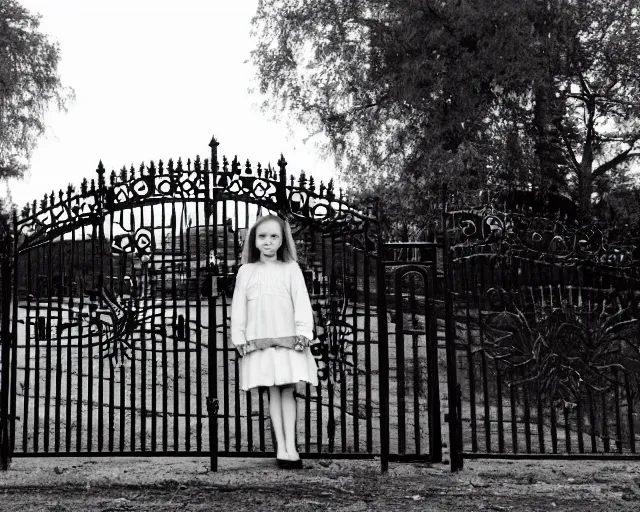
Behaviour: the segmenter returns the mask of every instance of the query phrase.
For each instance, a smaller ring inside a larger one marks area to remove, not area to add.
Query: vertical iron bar
[[[531,421],[530,410],[528,386],[526,383],[522,388],[523,393],[524,411],[525,435],[526,453],[531,454]]]
[[[518,453],[518,437],[517,433],[518,429],[517,418],[517,398],[516,394],[517,392],[516,387],[512,382],[509,386],[510,394],[510,406],[512,439],[513,453]]]
[[[326,261],[327,257],[326,250],[325,233],[321,231],[320,236],[321,245],[320,249],[321,253],[322,273],[322,279],[321,294],[324,301],[325,323],[324,327],[325,331],[324,347],[322,347],[322,355],[324,368],[322,376],[329,381],[330,377],[329,356],[330,358],[330,338],[326,322],[329,313],[330,303],[325,283],[326,281]],[[323,439],[323,382],[319,377],[316,395],[317,402],[316,411],[316,436],[317,452],[321,454],[323,445],[322,441]]]
[[[241,451],[242,434],[241,419],[241,395],[239,369],[239,361],[236,353],[233,349],[231,353],[234,364],[234,384],[235,414],[235,434],[236,450]],[[237,268],[237,254],[238,218],[238,202],[236,198],[233,203],[234,223],[234,235],[232,245],[232,259],[234,263],[233,269]],[[225,248],[225,260],[227,268],[225,272],[225,285],[224,289],[225,303],[231,281],[228,263],[229,257],[228,250],[229,250],[227,238],[228,238],[227,229],[225,226],[224,240],[226,245]]]
[[[177,282],[176,269],[177,265],[176,244],[176,240],[178,225],[175,204],[175,202],[171,202],[171,257],[172,261],[171,272],[172,292],[171,290],[172,310],[172,332],[173,348],[172,352],[173,374],[173,450],[177,451],[179,447],[179,372],[178,335],[177,325],[178,321],[177,304],[178,300],[177,293]],[[177,181],[177,176],[172,173],[171,178],[174,183]]]
[[[567,453],[571,453],[572,449],[571,442],[571,430],[570,425],[569,410],[566,404],[563,408],[564,421],[565,437],[565,446]]]
[[[157,229],[155,221],[155,208],[153,205],[150,210],[150,219],[153,237],[156,242],[156,246],[153,256],[153,265],[154,275],[153,279],[152,308],[151,312],[152,316],[150,342],[151,340],[151,357],[152,361],[151,382],[151,430],[150,449],[155,452],[157,444],[157,383],[158,373],[157,368],[158,364],[157,345],[157,335],[163,336],[166,326],[163,320],[159,327],[156,321],[156,309],[158,280],[156,255],[159,255],[160,272],[164,277],[164,238],[157,242]],[[161,316],[165,305],[162,300],[164,283],[161,281],[160,300]],[[142,421],[146,423],[144,416]]]
[[[329,326],[329,323],[334,324],[336,317],[336,305],[332,285],[334,278],[334,274],[331,269],[327,269],[327,262],[331,260],[332,268],[334,265],[333,244],[332,240],[329,246],[331,254],[327,257],[327,238],[331,241],[330,237],[323,237],[323,275],[324,285],[323,289],[326,299],[326,314],[327,318],[326,333],[327,348],[326,371],[327,417],[327,448],[328,452],[334,452],[335,430],[334,388],[335,378],[335,361],[334,357],[335,347],[335,330],[333,325]],[[322,416],[322,408],[320,413]]]
[[[8,470],[11,456],[9,416],[10,360],[11,355],[10,350],[10,320],[11,292],[11,264],[8,253],[0,259],[1,282],[3,283],[1,294],[2,294],[1,309],[0,313],[1,317],[0,333],[1,341],[1,351],[2,357],[1,366],[2,372],[1,376],[0,399],[0,455],[2,470]],[[3,234],[8,239],[10,235],[7,233]]]
[[[102,341],[102,336],[98,332],[98,419],[98,437],[97,441],[98,447],[98,451],[103,451],[104,441],[104,369],[104,347]],[[96,290],[95,275],[95,266],[96,256],[95,252],[96,226],[92,223],[91,250],[91,270],[92,288]],[[92,303],[89,307],[91,315]],[[92,342],[92,338],[90,338],[90,343]]]
[[[629,374],[625,371],[625,394],[626,396],[628,409],[627,414],[629,433],[629,439],[630,449],[631,453],[636,453],[636,447],[635,430],[634,419],[635,419],[633,407],[634,403],[634,394],[630,385],[629,378]]]
[[[395,312],[395,334],[396,384],[398,427],[398,453],[403,456],[406,452],[406,431],[405,378],[404,337],[404,321],[402,295],[402,280],[403,274],[396,269],[394,278]]]
[[[191,234],[193,231],[189,217],[187,215],[186,228],[186,236],[180,239],[187,238],[183,248],[181,243],[181,253],[186,247],[186,259],[185,268],[186,272],[185,287],[185,314],[184,347],[185,361],[184,380],[185,384],[184,391],[184,422],[185,450],[190,452],[191,448],[191,373],[191,323],[190,282],[192,278],[191,265]],[[197,207],[197,203],[193,203]]]
[[[149,256],[147,262],[141,262],[142,297],[137,300],[142,309],[140,327],[140,335],[139,340],[131,340],[132,343],[139,343],[140,357],[140,388],[141,398],[139,411],[140,431],[140,451],[146,451],[146,414],[147,368],[147,337],[146,326],[149,318],[148,316],[149,308],[148,301],[151,290],[150,275],[153,264],[154,251],[155,245],[150,239]],[[131,367],[131,450],[135,452],[135,426],[136,416],[135,399],[136,387],[134,384],[135,368],[133,363]],[[140,205],[140,227],[146,227],[145,222],[144,207]],[[132,362],[135,361],[135,344],[131,350],[132,358]],[[149,229],[153,239],[154,233],[154,227],[152,224]]]
[[[421,426],[420,421],[421,417],[420,412],[420,384],[425,380],[428,382],[428,375],[427,379],[422,379],[419,355],[419,338],[417,332],[418,322],[417,318],[416,303],[415,277],[412,273],[409,277],[409,293],[411,317],[411,330],[413,366],[413,396],[414,430],[414,443],[415,449],[414,453],[418,456],[421,452]],[[428,300],[428,284],[426,275],[423,275],[423,279],[425,291],[425,304]],[[428,324],[428,315],[425,314],[425,324]]]
[[[12,299],[4,310],[9,312],[9,305],[12,304],[12,322],[10,342],[11,346],[11,385],[10,392],[11,396],[10,415],[9,423],[10,425],[10,442],[9,453],[12,454],[15,450],[15,428],[16,420],[17,374],[16,376],[18,362],[17,358],[18,324],[18,283],[17,279],[18,275],[18,232],[17,228],[18,224],[17,213],[15,209],[13,211],[13,228],[12,239],[13,245],[12,249],[13,257],[13,271],[11,274],[11,280],[4,281],[9,287],[13,286],[13,294]]]
[[[388,472],[390,439],[389,432],[389,370],[388,337],[386,289],[386,281],[384,259],[384,245],[381,232],[379,234],[377,256],[378,254],[377,271],[378,315],[378,358],[380,405],[381,467],[382,472]],[[378,209],[379,221],[379,225],[382,217],[381,206],[379,205]]]
[[[504,453],[505,449],[504,422],[504,408],[502,407],[503,399],[503,387],[502,374],[500,370],[496,368],[495,374],[496,376],[496,390],[498,407],[497,405],[497,420],[498,442],[498,449],[499,453]],[[491,452],[491,445],[487,445],[487,451]]]
[[[448,377],[447,383],[448,399],[449,404],[448,413],[450,448],[450,459],[451,471],[456,471],[463,468],[462,451],[463,447],[460,426],[461,418],[458,417],[458,405],[457,401],[458,391],[456,361],[455,330],[454,307],[453,302],[454,298],[452,289],[453,281],[452,255],[447,235],[445,234],[443,265],[445,280],[445,324]]]
[[[47,305],[46,338],[47,342],[46,349],[46,371],[45,380],[46,384],[45,391],[45,411],[44,428],[45,432],[44,447],[44,452],[49,452],[50,422],[51,392],[52,382],[51,384],[52,370],[52,346],[51,342],[52,328],[52,290],[53,286],[52,271],[52,247],[53,241],[51,240],[46,244],[48,251],[48,256],[46,265],[47,273]],[[54,450],[55,448],[55,437],[54,439]],[[58,427],[54,426],[54,431]]]
[[[545,453],[544,420],[544,414],[541,394],[540,383],[538,379],[536,382],[536,392],[537,414],[537,426],[539,447],[540,453]]]
[[[227,339],[227,313],[226,294],[223,289],[221,294],[222,316],[222,346],[223,376],[224,380],[223,385],[224,393],[223,397],[224,411],[224,447],[225,451],[230,451],[230,395],[229,362],[229,353]],[[222,221],[216,222],[214,230],[215,237],[214,246],[217,254],[218,240],[221,227],[222,229],[222,249],[223,253],[221,269],[224,276],[226,277],[228,271],[227,254],[227,240],[226,231],[227,209],[227,203],[226,199],[222,201]],[[217,334],[216,336],[216,347],[217,345]]]
[[[610,439],[608,431],[607,408],[606,410],[607,404],[605,394],[605,392],[601,392],[600,396],[601,398],[601,409],[602,413],[601,424],[601,436],[603,440],[604,444],[604,451],[609,454],[610,451]]]
[[[372,408],[371,351],[371,346],[372,342],[371,337],[371,303],[370,264],[370,255],[367,247],[369,224],[365,221],[365,243],[363,272],[364,274],[364,331],[365,363],[365,405],[366,427],[366,447],[367,453],[373,452],[373,412]],[[376,289],[379,294],[380,283],[377,283]]]
[[[551,414],[550,418],[551,424],[551,433],[552,449],[552,453],[557,454],[558,452],[557,424],[557,414],[553,396],[551,396],[550,399]]]
[[[126,406],[126,377],[125,360],[126,348],[123,344],[120,354],[120,430],[119,448],[122,453],[125,448]],[[137,348],[132,334],[128,341],[131,345],[130,354],[130,373],[131,377],[130,388],[130,422],[131,450],[135,451],[135,394],[137,390],[135,379],[135,352]],[[134,304],[139,308],[139,300],[138,291],[140,287],[135,264],[136,259],[142,264],[139,254],[132,253],[131,262],[131,283],[135,282],[135,286],[131,291],[128,303],[129,310],[132,311]],[[134,209],[129,209],[132,229],[135,225]],[[112,226],[113,215],[110,215],[110,223]],[[140,168],[140,177],[144,171]],[[141,222],[139,227],[144,226]],[[140,314],[137,310],[135,314]]]
[[[74,257],[75,233],[72,229],[72,237],[70,241],[70,257],[68,279],[68,289],[64,282],[65,276],[64,270],[62,273],[61,293],[60,302],[64,297],[64,290],[69,290],[69,296],[67,299],[67,343],[66,390],[66,452],[71,452],[72,428],[72,408],[72,349],[71,308],[73,303],[72,296],[72,285],[74,273]],[[81,372],[81,362],[79,356],[76,367],[78,378],[80,378]],[[71,209],[70,190],[67,199],[67,206]],[[81,403],[81,398],[79,392],[76,396],[77,404]],[[80,424],[76,423],[77,432],[80,432]],[[58,322],[62,323],[62,318],[60,317]],[[61,237],[61,244],[63,241],[63,237]]]
[[[578,445],[579,453],[584,453],[584,426],[582,406],[582,394],[580,393],[577,398],[577,405],[576,409],[577,421],[577,429]]]
[[[590,389],[591,388],[587,388],[587,395],[589,407],[590,434],[591,440],[591,449],[592,453],[597,453],[596,432],[596,420],[594,408],[594,402],[593,395]]]
[[[61,409],[62,387],[62,338],[61,334],[62,316],[62,300],[60,286],[57,286],[57,311],[56,334],[56,377],[55,420],[55,451],[60,452],[61,422]],[[64,266],[63,257],[63,234],[58,239],[58,268],[61,281]],[[53,271],[53,262],[51,262],[51,274]],[[68,431],[69,424],[65,425]],[[49,293],[54,293],[52,288]],[[71,404],[67,404],[68,410]]]
[[[27,453],[28,449],[29,417],[30,389],[31,359],[31,305],[33,296],[32,292],[31,249],[26,252],[26,273],[27,295],[25,303],[26,307],[25,330],[25,372],[23,414],[23,451]],[[17,253],[15,266],[16,272],[20,272],[20,268]],[[34,336],[37,328],[37,324],[34,330]],[[34,320],[37,320],[37,312]]]
[[[36,272],[36,279],[35,318],[34,316],[35,324],[35,374],[34,379],[35,383],[34,396],[34,452],[39,453],[40,423],[40,343],[43,339],[41,327],[40,302],[41,300],[41,284],[40,280],[42,267],[39,267],[40,272]],[[44,260],[42,256],[41,248],[37,248],[37,253],[36,262],[40,261],[42,265]],[[31,260],[31,251],[29,251],[29,263]]]
[[[346,384],[347,376],[347,371],[346,371],[348,355],[346,350],[347,340],[343,339],[341,332],[343,326],[339,326],[336,340],[339,341],[338,352],[339,356],[342,360],[339,365],[340,371],[340,410],[341,432],[341,445],[342,453],[347,452],[347,388]],[[347,288],[346,278],[347,274],[346,265],[346,254],[345,235],[342,235],[340,240],[341,258],[342,290],[343,303],[340,309],[340,314],[341,322],[347,322],[347,307],[349,299],[346,292]],[[343,208],[343,203],[339,202],[339,210]],[[336,243],[333,237],[331,242]],[[341,216],[340,210],[338,215]],[[337,283],[337,275],[336,277],[336,285]]]
[[[619,378],[619,374],[618,370],[614,368],[613,373],[614,392],[616,420],[616,445],[618,453],[622,453],[622,426],[621,413],[620,392],[619,388],[620,384]]]
[[[208,351],[208,403],[210,446],[210,461],[212,471],[217,471],[218,463],[218,371],[216,298],[210,292],[209,301],[209,328]],[[217,226],[217,200],[219,196],[217,175],[218,169],[217,147],[218,143],[213,137],[210,143],[211,153],[211,177],[213,182],[210,187],[209,172],[205,173],[205,186],[208,200],[206,205],[210,208],[206,216],[207,237],[206,241],[207,255],[209,255],[209,215],[213,216],[213,227]],[[214,230],[214,254],[217,246],[217,234]],[[211,267],[209,267],[209,275],[211,275]],[[205,171],[208,169],[205,162]]]
[[[88,345],[87,384],[87,451],[92,452],[93,424],[93,391],[94,387],[93,378],[93,368],[94,364],[93,359],[93,337],[90,326],[87,327]],[[86,232],[84,224],[81,229],[82,259],[80,283],[79,292],[80,298],[78,307],[80,315],[78,319],[79,325],[79,343],[81,346],[81,341],[84,333],[85,297],[85,292],[86,276],[85,272],[87,259]],[[99,357],[98,362],[101,366],[102,361]],[[75,204],[79,204],[80,199],[78,198]],[[99,429],[99,437],[101,432]]]
[[[488,382],[487,370],[486,351],[484,341],[484,332],[482,314],[482,310],[484,306],[484,301],[482,297],[482,293],[485,289],[485,279],[484,264],[477,265],[478,258],[473,257],[473,267],[481,266],[479,270],[477,268],[475,273],[479,273],[480,279],[479,283],[474,278],[475,284],[475,290],[477,299],[479,320],[479,330],[481,350],[480,356],[483,390],[484,418],[486,450],[489,454],[492,450],[491,445],[491,428],[490,419],[491,415],[490,410]],[[501,385],[498,385],[499,400],[499,411],[502,412]],[[502,428],[502,422],[499,421],[498,429]],[[483,262],[483,259],[478,260]]]
[[[260,452],[266,452],[265,435],[265,415],[263,395],[264,392],[262,388],[258,388],[259,402],[259,434]]]
[[[478,451],[476,407],[474,360],[472,348],[473,342],[471,331],[470,299],[468,291],[469,287],[469,277],[467,269],[468,258],[463,258],[460,265],[461,275],[462,292],[465,298],[466,323],[467,339],[467,357],[469,388],[470,417],[471,427],[471,443],[473,453]]]
[[[359,409],[359,356],[358,349],[359,341],[358,337],[359,327],[358,323],[359,319],[358,308],[358,251],[356,250],[355,235],[351,234],[351,248],[353,258],[351,276],[353,283],[352,314],[353,333],[352,338],[352,360],[353,362],[352,375],[353,382],[352,387],[352,397],[353,437],[353,449],[355,453],[360,453],[360,425],[359,418],[360,414]],[[307,407],[308,405],[308,393],[307,395]]]
[[[202,452],[202,418],[203,414],[202,407],[202,363],[201,359],[202,343],[202,338],[201,334],[202,326],[202,271],[201,267],[203,255],[201,251],[200,238],[200,206],[205,203],[199,202],[199,187],[196,187],[196,211],[195,215],[196,233],[196,287],[195,291],[196,305],[195,347],[196,363],[196,452]],[[200,167],[198,167],[198,180],[202,180]],[[209,257],[205,253],[205,260]]]
[[[442,442],[440,396],[438,330],[435,306],[435,293],[438,280],[437,256],[437,247],[433,247],[430,252],[431,274],[430,284],[425,279],[425,335],[427,342],[427,363],[428,381],[427,398],[429,421],[429,443],[431,459],[434,462],[442,462]],[[460,412],[460,424],[461,422],[461,410]]]
[[[167,340],[168,336],[167,315],[166,317],[167,302],[166,293],[167,253],[168,251],[166,237],[166,210],[164,201],[161,206],[162,224],[161,232],[162,240],[162,289],[161,300],[162,342],[161,348],[162,358],[162,379],[161,383],[162,399],[162,451],[167,453],[168,445],[168,379],[169,375],[168,368]],[[173,178],[169,175],[168,179],[172,182]],[[171,186],[173,189],[173,182]]]
[[[247,441],[248,451],[253,451],[254,447],[253,434],[253,413],[252,406],[253,394],[251,390],[250,390],[245,393],[246,398],[247,430]],[[241,249],[238,236],[239,234],[239,224],[238,218],[236,215],[236,227],[234,241],[235,251],[236,249],[235,258],[236,263],[235,272],[238,273],[240,262],[238,259]],[[248,203],[244,202],[244,222],[245,232],[248,233],[249,223],[249,210]],[[236,378],[239,379],[239,374],[236,374]]]

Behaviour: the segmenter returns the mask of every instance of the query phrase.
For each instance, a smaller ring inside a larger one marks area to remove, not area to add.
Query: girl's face
[[[259,225],[256,229],[256,247],[260,253],[260,257],[261,261],[273,261],[277,260],[277,250],[281,247],[283,240],[283,234],[280,226],[278,222],[274,220],[267,220]]]

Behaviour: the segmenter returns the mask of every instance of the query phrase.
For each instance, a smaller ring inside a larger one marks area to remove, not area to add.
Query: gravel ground
[[[305,469],[297,471],[278,470],[273,459],[220,459],[219,472],[209,472],[207,459],[178,458],[112,459],[103,458],[81,459],[15,459],[9,471],[0,473],[0,511],[15,511],[184,511],[223,510],[230,512],[243,510],[260,511],[288,510],[303,511],[327,510],[336,511],[400,510],[415,511],[431,510],[464,512],[473,510],[554,511],[568,510],[587,511],[640,511],[640,463],[633,461],[523,461],[487,460],[465,461],[465,470],[450,474],[448,464],[391,464],[388,474],[381,474],[378,461],[305,460]]]

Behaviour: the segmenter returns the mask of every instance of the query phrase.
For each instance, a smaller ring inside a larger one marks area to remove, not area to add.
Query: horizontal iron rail
[[[491,453],[469,452],[463,452],[462,456],[466,459],[507,459],[511,460],[518,459],[544,459],[567,460],[640,460],[640,453],[634,454],[596,453],[586,454],[588,453],[560,453],[556,454],[550,453],[542,453],[538,454],[532,453]]]
[[[141,451],[119,452],[84,452],[72,452],[68,453],[62,452],[47,452],[43,453],[23,452],[12,452],[12,458],[28,458],[53,457],[57,458],[100,457],[111,457],[115,458],[130,457],[210,457],[211,451]],[[323,453],[300,453],[300,457],[304,459],[355,459],[374,460],[381,455],[377,453]],[[223,451],[219,451],[218,457],[258,458],[275,457],[275,452]],[[390,455],[391,460],[413,460],[416,456],[408,455]],[[417,456],[420,460],[428,458],[428,456]]]
[[[443,244],[438,242],[385,242],[383,245],[384,248],[399,248],[434,247],[439,248],[443,247]]]

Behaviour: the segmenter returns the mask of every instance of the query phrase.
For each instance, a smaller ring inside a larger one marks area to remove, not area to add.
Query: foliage
[[[487,354],[493,358],[507,380],[514,384],[538,382],[540,392],[555,399],[560,398],[566,403],[576,403],[584,392],[600,393],[624,382],[620,377],[627,376],[640,383],[640,296],[631,292],[621,293],[612,292],[595,302],[563,303],[556,307],[533,306],[533,315],[513,304],[509,309],[495,315],[488,323]]]
[[[39,16],[32,14],[14,0],[0,0],[0,178],[21,177],[28,167],[28,160],[38,138],[45,130],[44,115],[48,108],[52,106],[62,109],[73,99],[73,91],[63,86],[58,75],[58,68],[60,53],[57,45],[49,41],[48,37],[39,31]]]
[[[640,27],[635,0],[523,0],[316,0],[261,0],[253,23],[257,40],[252,56],[257,66],[260,91],[268,96],[264,106],[280,111],[309,127],[310,133],[323,133],[329,139],[329,149],[339,158],[346,180],[367,194],[391,185],[390,209],[402,206],[402,192],[414,189],[431,200],[486,186],[544,188],[574,196],[586,214],[591,206],[591,193],[606,194],[613,184],[626,180],[625,170],[640,154]]]

